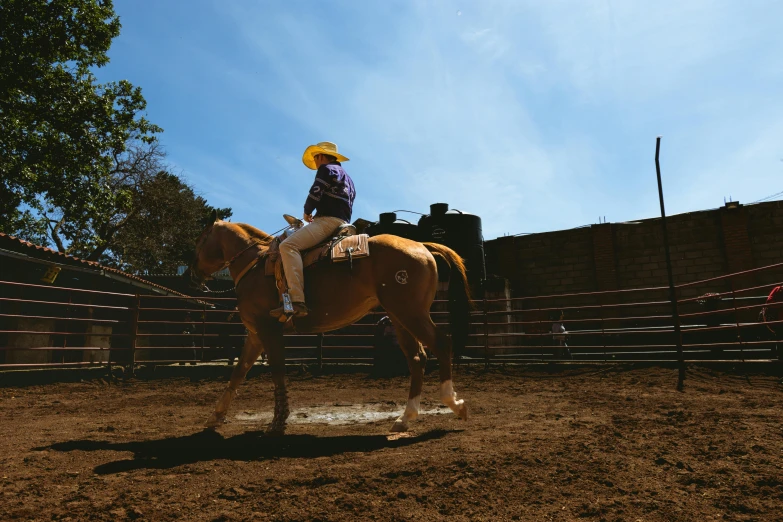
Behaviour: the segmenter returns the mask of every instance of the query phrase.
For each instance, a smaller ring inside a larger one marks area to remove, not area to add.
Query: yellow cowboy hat
[[[304,152],[302,159],[305,166],[312,170],[316,170],[317,168],[315,163],[314,156],[318,154],[323,154],[332,156],[341,162],[350,160],[346,157],[338,153],[338,149],[336,144],[329,142],[321,142],[317,144],[308,146]]]

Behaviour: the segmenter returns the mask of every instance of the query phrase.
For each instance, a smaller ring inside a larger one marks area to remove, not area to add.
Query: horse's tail
[[[439,274],[439,280],[449,282],[449,321],[452,338],[453,349],[457,357],[461,356],[466,345],[469,331],[470,311],[474,309],[464,261],[455,251],[446,246],[434,243],[422,243],[435,258]]]

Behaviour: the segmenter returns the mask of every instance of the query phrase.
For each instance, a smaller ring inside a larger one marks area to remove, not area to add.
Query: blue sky
[[[270,231],[282,227],[281,213],[300,213],[314,173],[303,166],[300,157],[307,144],[333,140],[352,161],[344,164],[358,188],[353,218],[376,219],[379,212],[401,209],[427,212],[429,203],[440,202],[482,216],[485,239],[516,233],[556,230],[599,222],[598,215],[615,222],[659,216],[654,160],[655,136],[663,135],[661,159],[668,214],[720,207],[725,196],[747,204],[783,190],[783,40],[780,36],[783,3],[770,1],[590,1],[308,1],[114,0],[124,28],[110,50],[111,64],[98,72],[101,81],[127,79],[144,89],[150,119],[166,129],[161,138],[170,160],[212,205],[233,207],[234,219]]]

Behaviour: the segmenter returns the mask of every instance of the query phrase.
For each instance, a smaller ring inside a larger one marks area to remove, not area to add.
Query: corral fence
[[[676,300],[681,334],[676,334],[668,287],[662,287],[512,298],[506,284],[490,285],[470,316],[468,342],[459,355],[460,363],[490,365],[550,362],[691,361],[736,361],[779,362],[783,341],[781,320],[762,322],[759,316],[765,305],[770,311],[780,304],[766,304],[767,295],[783,278],[783,263],[676,286]],[[186,297],[108,292],[0,281],[0,371],[39,368],[106,367],[110,373],[115,365],[133,371],[135,367],[174,364],[231,364],[241,351],[246,335],[233,298]],[[385,314],[380,308],[353,325],[324,335],[285,335],[287,362],[307,364],[384,364],[384,354],[394,346],[388,325],[378,324]],[[448,301],[440,298],[433,304],[432,319],[440,325],[448,322]]]

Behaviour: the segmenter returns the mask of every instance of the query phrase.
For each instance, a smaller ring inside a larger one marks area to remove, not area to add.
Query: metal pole
[[[60,363],[63,364],[65,363],[65,356],[66,352],[65,350],[68,346],[68,335],[63,335],[63,350],[60,351]],[[72,298],[72,293],[69,289],[68,294],[68,305],[66,308],[67,319],[71,319],[72,309],[71,305],[73,301]],[[66,334],[71,332],[72,326],[72,321],[67,321],[64,329]]]
[[[604,362],[607,362],[607,345],[605,327],[604,313],[603,306],[599,295],[599,308],[601,327],[603,348]]]
[[[112,338],[110,335],[109,339],[108,356],[108,362],[107,366],[108,374],[107,380],[110,385],[113,379],[112,356]],[[89,308],[89,315],[90,319],[94,319],[94,312],[92,308]],[[92,326],[92,322],[88,323],[88,327]],[[114,329],[112,328],[111,332],[114,333]]]
[[[134,307],[132,310],[132,317],[130,331],[130,340],[129,375],[134,375],[135,369],[135,359],[137,343],[138,323],[140,303],[139,293],[135,294]]]
[[[485,370],[489,368],[490,359],[489,356],[489,329],[488,325],[487,302],[485,296],[483,300],[484,324],[484,348]]]
[[[666,261],[669,285],[669,290],[677,349],[678,357],[678,366],[679,368],[677,390],[682,391],[684,386],[685,372],[685,368],[679,315],[678,311],[676,293],[673,278],[668,237],[667,226],[659,160],[661,138],[659,135],[656,139],[656,146],[655,159],[657,178],[659,197],[661,211],[663,235]]]
[[[203,305],[202,320],[202,329],[201,342],[200,361],[203,362],[204,360],[204,351],[206,320],[206,301]]]
[[[323,370],[323,348],[324,334],[320,332],[317,336],[317,363],[319,370]]]
[[[537,311],[536,309],[537,326],[536,331],[537,329],[538,348],[541,352],[540,357],[541,362],[545,361],[544,354],[545,348],[543,339],[548,339],[548,344],[552,345],[554,343],[549,339],[552,339],[551,333],[552,329],[550,324],[549,333],[542,333],[542,314],[540,301],[537,301]]]
[[[732,299],[732,304],[734,311],[734,316],[737,335],[737,339],[740,345],[740,352],[743,362],[745,361],[744,354],[744,344],[742,339],[741,330],[739,324],[739,320],[736,302],[735,287],[735,282],[734,278],[730,278],[731,285]]]

